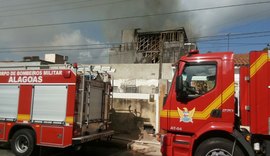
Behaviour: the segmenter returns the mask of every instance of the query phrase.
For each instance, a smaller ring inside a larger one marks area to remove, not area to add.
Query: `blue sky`
[[[4,0],[0,0],[0,61],[18,60],[22,60],[22,57],[37,55],[43,58],[45,53],[57,53],[69,56],[71,62],[88,63],[108,63],[108,50],[103,48],[104,44],[117,43],[121,43],[121,31],[124,29],[131,29],[140,28],[144,31],[176,29],[184,26],[190,39],[197,42],[201,52],[214,51],[228,51],[228,41],[225,36],[229,34],[229,50],[238,53],[245,53],[252,50],[259,50],[263,49],[269,41],[270,32],[249,36],[240,35],[243,33],[270,31],[270,1],[264,0],[178,0],[75,0]],[[71,47],[75,50],[59,50],[59,48],[72,49],[66,45],[83,45],[85,46]],[[202,38],[200,37],[213,36],[217,35],[220,37],[212,38]],[[89,22],[75,23],[79,21],[93,21]],[[43,26],[47,24],[56,24],[55,25]],[[126,18],[135,16],[137,18]],[[21,28],[25,26],[30,26],[31,27]],[[251,5],[241,5],[249,3]],[[19,47],[29,47],[27,48],[17,48]],[[41,25],[32,27],[34,25]]]
[[[224,40],[217,41],[199,42],[198,43],[198,47],[199,47],[201,51],[228,51],[226,50],[232,51],[236,53],[247,53],[253,50],[261,50],[265,48],[270,42],[270,32],[266,33],[260,33],[252,35],[251,35],[229,36],[235,34],[239,34],[253,32],[260,32],[269,31],[270,29],[269,24],[270,26],[270,20],[266,19],[262,19],[264,20],[252,20],[248,22],[243,25],[234,25],[230,27],[225,28],[218,33],[220,35],[224,35]],[[207,40],[211,40],[211,37],[210,39]]]
[[[266,47],[269,40],[270,31],[269,33],[270,28],[269,26],[270,22],[270,18],[269,1],[254,1],[244,0],[246,1],[238,0],[221,0],[217,1],[211,0],[205,0],[194,2],[197,0],[192,0],[187,3],[185,7],[190,9],[199,8],[204,8],[219,7],[221,8],[215,9],[211,9],[203,11],[194,12],[190,17],[195,19],[191,21],[192,25],[196,25],[196,23],[201,26],[196,27],[192,27],[195,32],[195,37],[214,36],[218,36],[220,37],[201,38],[197,40],[198,46],[201,52],[213,51],[232,51],[236,53],[246,53],[253,50],[260,50]],[[248,35],[243,35],[247,33],[252,33]],[[231,7],[225,7],[227,6],[233,6]],[[260,32],[264,32],[266,33],[258,33]],[[251,5],[244,5],[249,4]]]

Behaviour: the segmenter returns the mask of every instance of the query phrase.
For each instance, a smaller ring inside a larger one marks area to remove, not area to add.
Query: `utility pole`
[[[227,47],[227,51],[229,51],[230,38],[230,33],[228,33],[227,36],[228,36]]]
[[[164,44],[163,39],[161,39],[160,43],[159,47],[160,46],[159,62],[159,75],[158,79],[162,79],[162,70],[163,58],[164,48]]]
[[[165,95],[166,87],[162,79],[162,66],[163,62],[164,46],[163,38],[161,38],[159,48],[160,46],[159,62],[159,77],[158,75],[159,83],[159,93],[158,108],[156,108],[157,110],[156,109],[157,116],[160,116],[160,110],[162,110],[163,102]],[[159,120],[155,122],[158,122],[158,127],[155,128],[157,128],[157,132],[160,132],[160,120],[158,119]]]

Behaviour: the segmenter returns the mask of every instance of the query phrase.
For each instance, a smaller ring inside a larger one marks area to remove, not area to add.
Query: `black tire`
[[[29,129],[23,129],[19,130],[13,135],[10,144],[11,142],[11,148],[13,152],[16,156],[30,156],[34,153],[35,149],[36,140],[35,139],[35,135],[33,131]]]
[[[214,155],[215,156],[245,156],[243,152],[239,147],[240,146],[235,145],[234,150],[234,151],[233,155],[232,154],[233,147],[235,143],[227,139],[221,138],[211,138],[204,141],[199,145],[194,154],[194,156],[210,156]]]
[[[74,145],[73,147],[74,151],[81,151],[82,150],[84,145],[80,144],[81,145]]]

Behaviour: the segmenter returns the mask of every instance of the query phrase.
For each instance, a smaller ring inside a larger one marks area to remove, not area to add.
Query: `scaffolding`
[[[139,60],[143,60],[144,63],[159,63],[161,60],[161,53],[162,53],[164,63],[175,62],[173,61],[178,60],[181,55],[181,49],[183,49],[184,43],[188,42],[187,41],[187,38],[184,29],[181,29],[177,30],[164,31],[154,32],[138,32],[137,35],[137,54],[142,54],[139,56],[143,57]]]

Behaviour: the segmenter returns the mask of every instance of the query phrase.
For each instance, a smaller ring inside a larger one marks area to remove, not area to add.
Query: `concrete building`
[[[44,69],[49,68],[45,66],[47,65],[56,64],[63,64],[67,61],[67,57],[61,56],[63,55],[53,54],[45,54],[45,59],[40,59],[40,57],[38,56],[25,56],[22,61],[14,62],[16,61],[0,61],[0,67],[2,70],[5,69],[11,69],[14,67],[16,67],[17,71],[19,69],[39,69]]]
[[[174,29],[176,30],[154,31],[150,31],[145,32],[139,29],[125,30],[122,31],[122,43],[119,47],[111,48],[109,52],[109,64],[130,63],[157,63],[161,61],[164,63],[169,63],[176,62],[180,56],[184,55],[185,51],[185,43],[188,43],[188,41],[184,28]]]
[[[45,54],[45,61],[50,62],[56,64],[62,64],[66,63],[67,60],[68,62],[68,57],[67,56],[63,56],[58,54]]]
[[[163,99],[160,99],[161,91],[160,87],[164,85],[163,94],[167,93],[174,73],[174,67],[172,66],[181,56],[185,54],[192,44],[185,45],[188,41],[184,28],[178,28],[180,29],[156,31],[143,31],[139,29],[123,30],[122,33],[122,44],[117,47],[111,48],[109,52],[109,66],[116,70],[111,74],[113,79],[113,107],[119,116],[115,118],[118,125],[114,125],[114,129],[123,132],[131,132],[138,128],[151,129],[155,129],[157,133],[159,129],[159,109]]]
[[[138,130],[138,134],[142,132],[138,128],[144,128],[155,129],[157,133],[159,126],[159,107],[160,102],[159,98],[160,92],[159,68],[159,64],[105,64],[101,65],[95,66],[94,70],[105,69],[111,75],[113,88],[113,108],[116,114],[113,122],[114,130],[118,131],[122,133],[132,133],[136,129]],[[166,93],[169,88],[172,78],[174,74],[174,66],[170,63],[164,63],[162,66],[162,80],[166,85]]]

